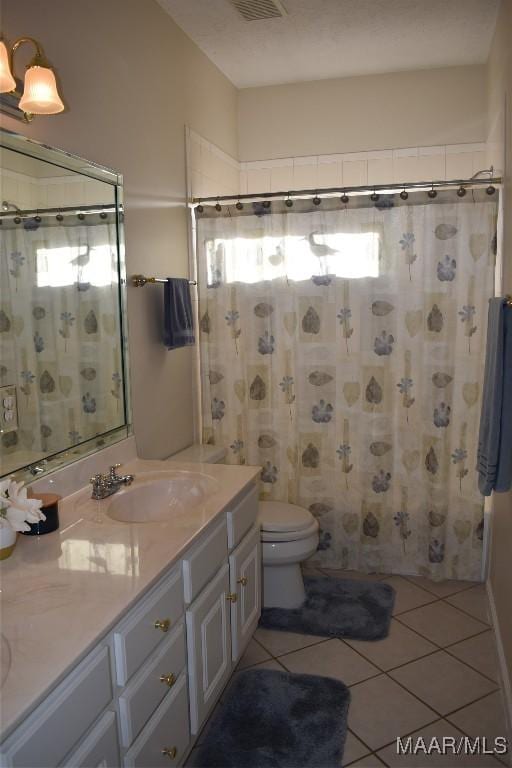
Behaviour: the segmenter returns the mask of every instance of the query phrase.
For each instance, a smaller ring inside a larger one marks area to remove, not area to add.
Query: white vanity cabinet
[[[219,697],[231,673],[233,666],[243,653],[257,625],[261,612],[261,551],[259,527],[256,523],[258,507],[256,487],[252,485],[228,507],[226,517],[199,541],[183,560],[185,595],[191,602],[186,612],[191,728],[193,736],[198,733]],[[195,587],[199,584],[207,585],[200,592]]]
[[[230,592],[236,596],[236,600],[231,602],[231,617],[232,661],[237,663],[250,640],[257,626],[261,613],[261,539],[259,526],[253,525],[237,548],[229,556]]]
[[[229,576],[227,563],[225,563],[210,584],[191,605],[186,614],[187,626],[187,641],[188,647],[191,731],[193,735],[197,734],[201,726],[217,701],[231,673],[232,666],[231,653],[231,636],[229,602]]]
[[[182,766],[203,724],[215,705],[257,625],[261,610],[261,556],[259,527],[256,522],[258,505],[256,488],[251,482],[209,524],[154,586],[141,597],[99,643],[54,689],[0,746],[0,768],[157,768],[161,766]]]

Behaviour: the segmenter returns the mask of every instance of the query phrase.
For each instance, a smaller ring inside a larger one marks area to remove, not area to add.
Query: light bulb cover
[[[51,68],[37,64],[33,64],[26,71],[24,86],[24,91],[19,103],[19,108],[25,112],[35,114],[56,114],[64,110],[64,106],[58,92],[55,76]]]
[[[11,71],[8,52],[5,43],[0,39],[0,93],[10,92],[16,89],[16,83]]]

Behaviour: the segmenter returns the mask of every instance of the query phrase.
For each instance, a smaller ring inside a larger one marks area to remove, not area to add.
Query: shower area
[[[306,508],[319,520],[320,546],[311,561],[325,568],[420,575],[435,578],[481,580],[485,532],[483,498],[478,489],[476,462],[486,343],[488,301],[500,289],[495,285],[499,191],[491,169],[464,180],[370,187],[339,188],[195,199],[193,208],[199,300],[200,384],[202,442],[223,446],[229,463],[261,465],[260,499],[291,502]]]

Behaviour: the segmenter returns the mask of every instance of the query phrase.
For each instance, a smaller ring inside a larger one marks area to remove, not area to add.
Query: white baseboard
[[[486,586],[491,616],[491,620],[494,631],[498,656],[500,681],[505,710],[506,726],[508,731],[509,745],[512,745],[512,682],[511,678],[512,672],[508,667],[501,635],[498,616],[491,583],[488,579]]]

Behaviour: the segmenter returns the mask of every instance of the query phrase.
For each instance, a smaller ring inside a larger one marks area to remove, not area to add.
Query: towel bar
[[[134,287],[142,287],[149,283],[166,283],[168,278],[148,277],[141,274],[137,274],[130,277],[131,283]],[[197,285],[197,282],[193,280],[189,280],[189,285]]]

